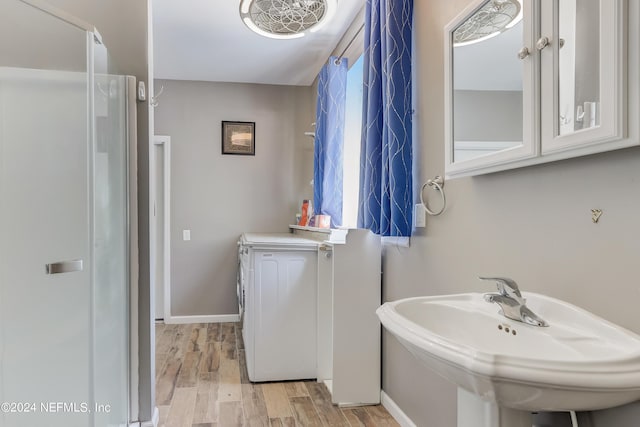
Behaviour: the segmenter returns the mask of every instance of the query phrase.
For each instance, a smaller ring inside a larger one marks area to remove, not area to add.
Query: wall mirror
[[[563,0],[558,3],[558,34],[559,38],[558,49],[558,122],[557,127],[559,135],[565,135],[583,129],[599,126],[600,86],[600,71],[599,66],[600,46],[598,38],[600,23],[600,0]]]
[[[453,161],[458,162],[498,151],[506,150],[522,145],[523,135],[522,119],[523,87],[522,63],[514,53],[521,48],[523,31],[522,8],[518,0],[491,0],[466,19],[453,33],[453,136],[454,146]]]
[[[574,149],[581,146],[601,144],[601,152],[611,146],[602,145],[625,137],[625,111],[627,107],[626,95],[627,91],[626,64],[628,57],[626,28],[628,24],[629,4],[622,0],[555,0],[541,3],[541,31],[536,47],[540,56],[541,72],[542,126],[541,141],[542,155]]]
[[[637,82],[630,83],[626,77],[638,72],[638,56],[633,49],[637,41],[638,3],[622,0],[475,0],[445,28],[445,172],[448,177],[474,175],[638,145],[640,138],[631,136],[637,129],[627,128],[627,112],[638,108]]]
[[[449,139],[447,164],[453,169],[473,169],[489,162],[495,164],[509,160],[527,158],[536,154],[531,122],[529,118],[535,109],[534,84],[535,61],[524,46],[533,38],[530,20],[525,8],[533,6],[520,0],[485,0],[474,4],[446,28],[447,80],[447,122]]]

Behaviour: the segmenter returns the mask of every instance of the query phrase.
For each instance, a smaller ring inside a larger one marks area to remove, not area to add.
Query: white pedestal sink
[[[497,403],[484,400],[477,395],[469,392],[462,388],[458,388],[458,392],[457,403],[458,403],[457,422],[457,427],[532,427],[532,416],[531,412],[512,409],[499,406]]]
[[[533,326],[508,319],[498,313],[498,306],[485,302],[481,293],[412,298],[385,303],[376,311],[383,326],[423,363],[458,386],[458,427],[532,427],[531,411],[598,410],[640,400],[640,336],[563,301],[533,293],[523,293],[529,308],[548,322],[548,327]]]

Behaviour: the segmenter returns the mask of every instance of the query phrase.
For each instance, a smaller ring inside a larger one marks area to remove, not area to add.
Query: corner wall
[[[308,158],[313,156],[311,139],[304,135],[304,131],[312,130],[311,91],[306,87],[162,80],[154,82],[158,89],[164,85],[164,91],[155,110],[155,134],[171,136],[171,316],[200,316],[237,314],[238,309],[236,296],[237,240],[242,232],[286,232],[300,209],[301,199],[312,197],[312,170],[308,170]],[[221,125],[223,121],[255,121],[255,156],[221,155]],[[186,229],[191,230],[191,241],[183,241],[181,232]]]
[[[623,150],[477,177],[446,181],[448,209],[441,217],[427,217],[427,227],[411,237],[411,248],[387,247],[384,263],[384,301],[414,296],[491,291],[490,285],[479,281],[478,275],[503,275],[514,278],[525,291],[539,292],[571,302],[640,334],[640,319],[637,308],[640,297],[640,222],[637,218],[640,210],[640,148]],[[444,174],[444,86],[443,27],[469,4],[470,0],[430,1],[415,1],[415,57],[417,74],[415,131],[417,144],[417,174],[421,183],[434,176]],[[383,337],[383,389],[418,426],[451,427],[456,426],[456,394],[454,386],[427,370],[386,331]],[[636,424],[640,416],[640,403],[584,415],[592,420],[593,427],[625,427]],[[591,208],[602,208],[603,214],[598,225],[591,222]]]

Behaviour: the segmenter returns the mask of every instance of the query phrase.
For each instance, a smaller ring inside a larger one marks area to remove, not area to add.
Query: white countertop
[[[242,238],[242,243],[254,246],[298,246],[311,247],[309,246],[317,247],[320,243],[319,241],[305,238],[289,233],[243,233]]]

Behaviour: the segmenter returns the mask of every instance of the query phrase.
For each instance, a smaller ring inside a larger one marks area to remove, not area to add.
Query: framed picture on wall
[[[255,155],[255,122],[222,121],[222,154],[245,155]]]

